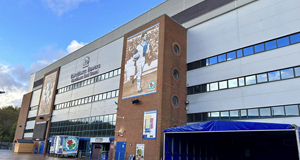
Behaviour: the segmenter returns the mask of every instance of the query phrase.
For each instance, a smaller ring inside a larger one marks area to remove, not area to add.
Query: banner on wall
[[[55,95],[55,90],[57,74],[57,71],[54,72],[46,76],[44,81],[43,86],[41,98],[39,106],[39,111],[38,115],[40,116],[41,115],[49,114],[51,110],[52,102],[53,99]]]
[[[143,139],[156,139],[157,120],[157,110],[152,110],[154,111],[145,111],[144,114],[143,133]]]
[[[144,148],[145,144],[137,144],[136,147],[136,159],[139,160],[144,160]]]
[[[123,90],[122,99],[125,99],[144,95],[156,93],[157,77],[158,54],[159,42],[159,23],[154,25],[127,38],[126,49],[125,62],[124,73]]]

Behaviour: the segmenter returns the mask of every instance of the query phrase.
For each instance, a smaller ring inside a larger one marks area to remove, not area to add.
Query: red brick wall
[[[159,159],[162,157],[163,145],[163,129],[169,128],[177,124],[177,126],[186,124],[186,112],[185,108],[186,94],[186,29],[181,26],[168,17],[164,15],[155,20],[152,21],[125,35],[124,37],[123,56],[121,69],[122,71],[120,81],[120,92],[118,102],[117,121],[116,125],[115,140],[117,142],[127,142],[126,150],[127,154],[135,154],[136,144],[145,144],[145,159],[151,160],[152,159]],[[139,97],[122,100],[123,84],[124,77],[123,76],[125,63],[126,41],[128,37],[145,29],[157,23],[160,23],[159,42],[158,64],[156,93]],[[158,110],[157,123],[157,138],[154,140],[148,140],[142,139],[144,111],[149,111],[152,110]],[[172,46],[174,42],[179,44],[181,52],[178,56],[173,53]],[[171,98],[174,94],[178,96],[179,100],[179,104],[175,109],[172,105]],[[172,76],[172,69],[177,67],[180,77],[178,80],[174,80]],[[139,99],[141,103],[135,104],[131,103],[131,99]],[[119,133],[120,128],[126,131],[123,133]]]

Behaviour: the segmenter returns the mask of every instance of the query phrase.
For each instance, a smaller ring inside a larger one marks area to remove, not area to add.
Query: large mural
[[[39,106],[39,114],[37,115],[42,115],[49,114],[51,110],[52,103],[52,99],[53,99],[55,95],[54,91],[55,91],[56,80],[57,76],[57,71],[46,76],[44,81],[43,86],[41,98]]]
[[[125,99],[144,95],[156,93],[157,77],[158,54],[159,42],[159,23],[158,23],[150,27],[127,38],[126,50],[125,61],[124,73],[123,90],[122,99]]]

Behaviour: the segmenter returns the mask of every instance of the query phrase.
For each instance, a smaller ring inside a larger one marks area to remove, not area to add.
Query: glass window
[[[173,72],[173,76],[176,80],[177,79],[179,78],[179,74],[178,70],[174,69]]]
[[[81,104],[84,104],[85,100],[83,97],[81,100]]]
[[[98,101],[99,95],[95,95],[94,98],[95,101]]]
[[[293,68],[291,68],[287,69],[281,70],[281,79],[285,79],[292,78],[294,77]]]
[[[296,67],[294,68],[295,72],[295,76],[297,77],[300,76],[300,67]]]
[[[257,81],[258,83],[267,82],[268,81],[267,76],[267,75],[268,74],[265,73],[257,75]]]
[[[210,120],[218,120],[219,118],[219,112],[211,112]]]
[[[271,117],[271,112],[270,108],[262,108],[258,109],[260,110],[260,117]]]
[[[234,51],[227,53],[227,60],[237,59],[236,58],[236,52]]]
[[[200,93],[201,91],[201,86],[199,85],[195,86],[192,88],[194,89],[193,92],[196,93]]]
[[[195,122],[198,122],[202,121],[202,114],[206,114],[204,113],[197,113],[199,114],[194,114]]]
[[[110,92],[113,94],[111,96],[112,98],[116,96],[116,91],[115,91]]]
[[[286,37],[282,37],[284,38],[277,39],[277,43],[278,47],[281,47],[289,45],[289,37],[288,36]]]
[[[111,98],[111,92],[108,92],[107,95],[107,99],[110,98]]]
[[[105,75],[104,73],[101,77],[101,80],[104,80],[105,79]]]
[[[116,90],[116,96],[119,96],[119,90]]]
[[[103,97],[101,98],[106,99],[107,93],[103,93]]]
[[[216,64],[217,62],[217,56],[213,57],[209,59],[210,63],[210,65]]]
[[[220,89],[224,89],[227,88],[227,81],[222,81],[220,82],[219,83],[219,87]]]
[[[244,56],[246,56],[250,55],[254,53],[253,48],[253,46],[248,47],[243,49]]]
[[[91,84],[94,83],[94,78],[91,78]]]
[[[87,80],[84,80],[86,81],[82,81],[84,82],[84,86],[87,85]]]
[[[285,106],[285,110],[286,116],[299,116],[299,110],[298,105],[288,105],[290,106]]]
[[[73,89],[73,85],[70,85],[70,90],[72,90]]]
[[[109,78],[109,73],[106,73],[105,75],[105,79]]]
[[[172,101],[173,105],[176,106],[178,105],[178,97],[177,96],[173,96]]]
[[[78,100],[78,105],[82,104],[81,103],[81,99]]]
[[[83,86],[83,82],[84,84],[83,80],[80,84],[82,85],[80,86]]]
[[[77,84],[78,83],[74,84],[74,88],[76,89],[77,88]]]
[[[242,49],[238,50],[237,51],[237,58],[243,57],[243,53]]]
[[[218,62],[221,62],[226,61],[226,54],[221,54],[223,55],[219,55],[218,58]]]
[[[241,118],[242,119],[247,119],[247,110],[240,110]]]
[[[92,101],[92,96],[89,96],[91,97],[87,97],[89,98],[88,101],[90,104]]]
[[[277,48],[276,40],[274,40],[272,41],[266,42],[265,44],[265,48],[266,50],[270,50],[276,48]]]
[[[210,91],[218,90],[218,82],[214,82],[216,83],[210,83]]]
[[[75,104],[75,106],[78,105],[78,101],[76,99],[75,102],[74,106]]]
[[[284,116],[284,110],[283,106],[278,106],[280,107],[272,107],[272,116],[275,117],[279,117]]]
[[[87,81],[87,85],[89,85],[91,81],[91,79],[88,79]]]
[[[85,98],[85,103],[88,103],[88,97]]]
[[[102,94],[99,94],[99,100],[102,100]]]
[[[243,76],[242,78],[237,79],[239,80],[239,86],[244,86],[245,84]]]
[[[97,81],[101,81],[101,75],[99,75],[97,79]]]
[[[230,111],[230,119],[239,119],[239,111],[237,110],[232,110],[234,111]]]
[[[229,112],[227,111],[222,111],[224,112],[220,112],[221,116],[221,119],[229,119]]]
[[[228,80],[228,87],[230,88],[237,87],[237,79],[230,79],[232,80]]]
[[[193,117],[195,116],[192,114],[187,114],[187,122],[193,122],[194,121]]]
[[[117,76],[118,74],[118,70],[114,70],[114,76]]]
[[[252,76],[247,76],[246,79],[246,85],[249,85],[256,84],[256,76],[254,75]]]
[[[109,74],[109,77],[113,77],[113,72],[112,70]]]
[[[270,72],[268,73],[269,81],[273,81],[280,80],[280,72],[278,71],[272,71],[274,72]]]
[[[66,89],[66,91],[69,91],[69,86],[67,86]]]
[[[118,69],[118,73],[120,76],[121,72],[121,69]]]
[[[174,50],[177,55],[179,52],[179,47],[176,43],[173,47]]]
[[[262,44],[255,45],[254,48],[255,49],[255,53],[257,53],[261,52],[265,50],[264,45],[264,43],[260,43]]]
[[[300,33],[296,34],[290,36],[291,44],[297,43],[300,42]]]

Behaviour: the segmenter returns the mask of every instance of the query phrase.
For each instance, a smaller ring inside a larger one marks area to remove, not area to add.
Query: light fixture
[[[119,104],[115,101],[114,101],[117,106]]]
[[[137,99],[133,100],[131,100],[132,104],[133,104],[141,102]]]
[[[186,99],[185,105],[188,105],[189,103],[188,99],[187,101]]]
[[[190,108],[186,107],[185,110],[188,110]]]

